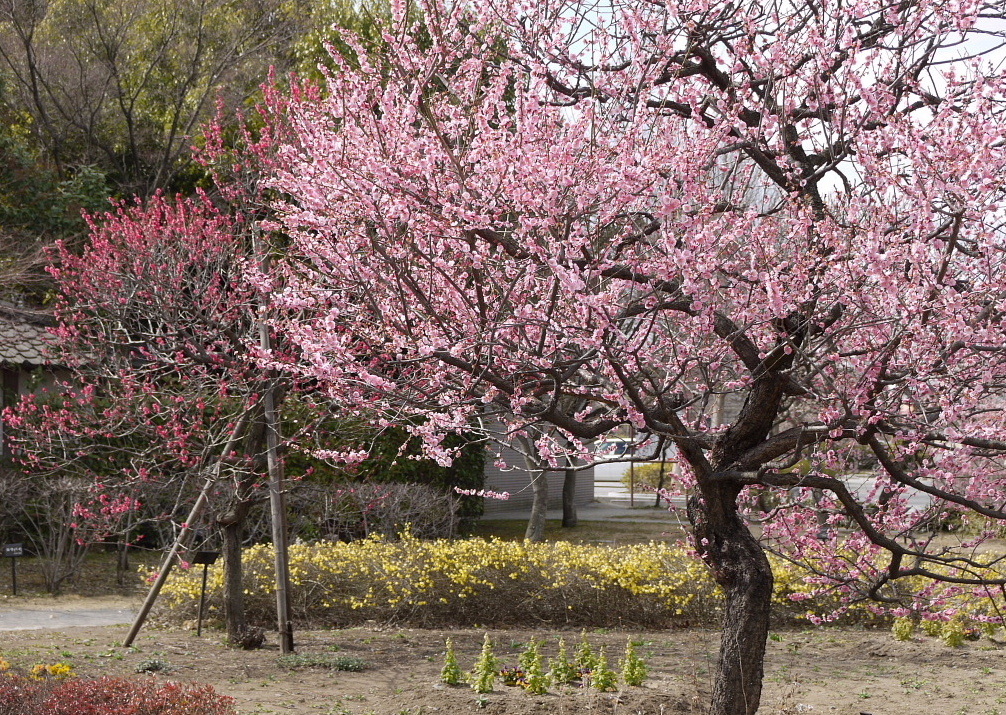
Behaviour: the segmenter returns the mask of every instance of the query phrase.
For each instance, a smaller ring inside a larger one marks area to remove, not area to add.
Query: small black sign
[[[3,545],[3,557],[19,557],[23,556],[23,543],[13,543]]]
[[[215,551],[197,551],[192,562],[195,565],[210,565],[214,564],[220,554]]]

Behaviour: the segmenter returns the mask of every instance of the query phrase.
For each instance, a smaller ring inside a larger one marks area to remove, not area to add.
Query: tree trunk
[[[544,536],[547,513],[548,491],[547,474],[545,470],[530,471],[533,497],[531,513],[525,533],[525,539],[534,542],[544,541]]]
[[[126,584],[126,574],[130,571],[129,552],[129,543],[125,535],[121,540],[117,542],[116,579],[118,585],[122,586]]]
[[[252,470],[242,478],[236,488],[231,509],[217,517],[217,524],[223,528],[223,551],[225,575],[224,594],[224,609],[229,645],[245,647],[242,642],[248,628],[245,609],[242,559],[242,548],[244,537],[244,524],[255,502],[252,497],[256,481],[265,469],[266,459],[263,448],[265,444],[265,424],[261,410],[262,405],[258,405],[254,415],[249,421],[249,430],[244,436],[244,453],[252,458]]]
[[[754,715],[759,706],[762,686],[764,659],[769,626],[773,579],[771,568],[763,550],[737,514],[735,501],[738,489],[732,483],[705,485],[702,498],[692,497],[688,504],[688,513],[695,530],[696,547],[725,593],[726,601],[722,625],[721,643],[709,715]]]
[[[575,497],[577,474],[576,470],[572,468],[567,468],[564,473],[564,477],[562,495],[562,527],[567,528],[577,527],[578,519],[575,501]]]
[[[241,554],[243,538],[243,518],[231,520],[223,525],[223,552],[225,572],[224,595],[224,609],[228,640],[232,644],[238,644],[247,629],[244,600],[242,559]]]
[[[531,512],[525,534],[525,539],[530,541],[539,542],[544,541],[544,535],[547,515],[548,495],[547,471],[544,467],[544,462],[541,458],[533,439],[527,436],[523,436],[516,438],[522,449],[526,469],[531,481],[533,499]]]
[[[659,508],[661,500],[661,490],[664,489],[666,472],[666,462],[662,453],[660,456],[660,463],[657,486],[654,506]]]
[[[242,549],[244,538],[244,525],[254,503],[251,499],[237,497],[232,509],[217,518],[217,523],[223,530],[224,586],[224,611],[229,644],[233,646],[239,646],[248,627],[245,609],[242,558]],[[250,488],[249,479],[242,483],[237,490],[239,494],[247,494]]]

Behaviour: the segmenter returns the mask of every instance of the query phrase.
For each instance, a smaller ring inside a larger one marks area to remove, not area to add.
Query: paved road
[[[132,609],[126,608],[68,608],[56,606],[50,608],[36,606],[14,609],[0,606],[0,631],[31,630],[48,628],[59,629],[70,627],[118,625],[131,623],[136,615]]]

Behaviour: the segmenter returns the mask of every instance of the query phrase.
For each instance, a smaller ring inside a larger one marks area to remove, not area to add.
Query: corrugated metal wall
[[[522,508],[530,509],[533,499],[530,476],[524,466],[524,459],[518,452],[506,447],[493,446],[488,448],[485,471],[485,488],[494,491],[511,493],[510,499],[505,501],[490,499],[485,499],[485,514],[501,511],[509,511]],[[577,482],[574,502],[579,505],[590,503],[594,498],[593,468],[577,471]],[[550,472],[545,475],[549,488],[549,508],[560,508],[564,476],[563,472]],[[499,455],[508,466],[506,470],[499,468],[495,463]]]

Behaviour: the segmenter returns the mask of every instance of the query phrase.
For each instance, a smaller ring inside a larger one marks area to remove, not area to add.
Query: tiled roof
[[[46,356],[46,345],[51,339],[45,327],[52,323],[52,318],[46,314],[22,310],[0,304],[0,363],[39,365],[47,364],[51,361]]]

